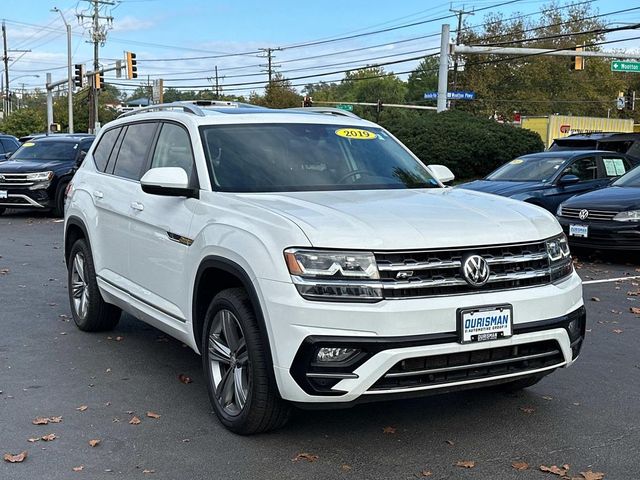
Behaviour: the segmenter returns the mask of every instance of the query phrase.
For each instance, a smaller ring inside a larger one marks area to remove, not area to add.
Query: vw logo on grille
[[[589,215],[589,211],[585,209],[580,210],[580,211],[578,216],[580,220],[585,220],[587,219]]]
[[[464,278],[469,285],[476,287],[483,286],[489,280],[490,270],[488,263],[481,255],[471,255],[463,261],[462,272]]]

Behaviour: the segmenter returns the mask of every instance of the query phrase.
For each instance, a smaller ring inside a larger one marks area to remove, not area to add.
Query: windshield
[[[636,167],[625,174],[612,183],[612,185],[622,187],[640,187],[640,167]]]
[[[562,158],[544,157],[529,157],[527,158],[517,158],[505,164],[486,177],[487,180],[508,181],[537,181],[542,182],[547,181],[554,176],[566,159]]]
[[[66,141],[52,141],[38,142],[31,141],[23,144],[11,157],[12,160],[40,160],[44,161],[57,160],[74,160],[76,157],[78,143]]]
[[[439,187],[438,183],[421,164],[396,141],[380,128],[360,128],[314,124],[244,124],[240,125],[210,126],[201,127],[201,134],[215,190],[239,192],[275,192],[282,191],[395,189]]]

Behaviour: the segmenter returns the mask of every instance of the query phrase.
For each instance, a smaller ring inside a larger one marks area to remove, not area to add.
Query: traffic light
[[[101,72],[96,72],[94,75],[94,83],[95,89],[101,89],[103,85],[104,83],[105,85],[104,75],[104,71],[99,71]]]
[[[127,79],[133,79],[138,77],[137,70],[137,65],[136,54],[132,52],[126,52]]]
[[[575,56],[574,58],[573,56],[574,64],[574,70],[579,71],[584,70],[584,68],[585,60],[583,56]],[[583,52],[584,50],[584,43],[583,45],[577,46],[575,47],[575,51],[578,52]]]
[[[636,92],[634,91],[627,91],[625,97],[625,107],[626,109],[634,111],[635,109]]]
[[[83,87],[84,83],[85,68],[83,64],[76,64],[75,67],[73,81],[74,86],[81,88]]]
[[[382,100],[378,99],[376,107],[376,113],[380,114],[379,113],[383,110],[383,104]]]

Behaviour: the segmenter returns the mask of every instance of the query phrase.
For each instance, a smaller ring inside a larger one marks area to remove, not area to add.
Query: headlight
[[[566,235],[562,234],[546,241],[547,253],[549,258],[550,276],[552,281],[556,281],[566,277],[572,273],[573,269],[573,265]]]
[[[562,204],[560,204],[557,209],[556,214],[556,216],[562,216]]]
[[[49,181],[53,178],[54,174],[55,173],[51,171],[48,171],[44,172],[30,173],[26,175],[26,180],[29,181],[40,182],[45,181]]]
[[[382,292],[381,285],[376,281],[380,278],[373,252],[348,252],[319,250],[287,249],[284,253],[287,266],[298,291],[305,298],[312,300],[375,301],[382,299]]]
[[[615,221],[623,221],[639,222],[640,220],[640,210],[632,210],[630,211],[626,211],[618,213],[613,219]]]

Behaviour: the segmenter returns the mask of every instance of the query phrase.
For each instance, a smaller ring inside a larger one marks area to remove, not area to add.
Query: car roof
[[[622,132],[594,132],[590,133],[580,133],[572,134],[566,137],[556,139],[553,141],[582,140],[605,140],[609,141],[640,140],[640,133]]]
[[[625,156],[626,155],[618,152],[607,151],[605,150],[554,150],[552,151],[547,151],[534,153],[521,156],[517,158],[523,159],[532,158],[572,158],[576,156],[591,155],[601,155],[605,154],[610,155],[612,154]]]
[[[40,143],[58,142],[63,141],[63,142],[76,143],[87,139],[91,140],[96,139],[94,135],[83,134],[79,135],[71,134],[57,134],[59,135],[42,136],[38,136],[34,137],[29,141],[36,141]]]

